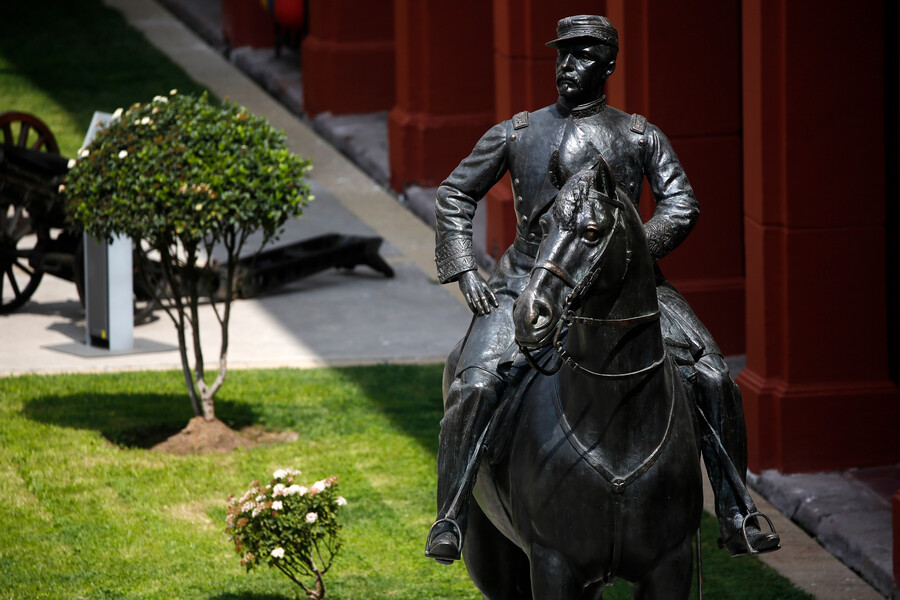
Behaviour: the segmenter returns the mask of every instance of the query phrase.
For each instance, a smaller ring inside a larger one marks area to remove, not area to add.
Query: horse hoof
[[[433,559],[440,564],[449,565],[460,558],[460,550],[458,538],[452,531],[446,531],[434,537],[426,550],[425,556]]]

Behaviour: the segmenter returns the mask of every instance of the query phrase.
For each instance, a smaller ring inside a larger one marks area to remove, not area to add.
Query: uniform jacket
[[[461,273],[476,267],[472,242],[472,221],[477,204],[508,170],[511,176],[517,227],[515,247],[529,256],[535,256],[542,235],[538,220],[552,203],[557,193],[548,176],[548,164],[554,151],[558,151],[561,165],[573,174],[594,165],[600,155],[608,162],[618,183],[630,191],[633,203],[637,204],[645,176],[657,205],[654,215],[645,225],[651,252],[656,260],[665,256],[687,236],[699,216],[699,206],[683,169],[669,141],[662,132],[639,115],[630,115],[609,106],[601,99],[583,108],[570,110],[561,102],[530,113],[520,113],[488,130],[472,151],[438,188],[436,200],[436,260],[439,278],[442,283],[455,281]]]

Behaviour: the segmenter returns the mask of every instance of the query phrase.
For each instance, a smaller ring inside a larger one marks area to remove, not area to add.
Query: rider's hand
[[[458,281],[460,289],[473,313],[480,315],[485,315],[490,313],[493,307],[499,306],[498,302],[493,292],[483,278],[478,274],[476,270],[471,270],[462,273],[459,277]]]

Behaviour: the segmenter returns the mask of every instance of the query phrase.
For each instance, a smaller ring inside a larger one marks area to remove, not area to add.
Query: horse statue
[[[573,175],[561,188],[553,206],[540,220],[545,235],[528,285],[515,304],[516,342],[540,375],[522,376],[518,384],[511,384],[485,435],[487,449],[479,464],[469,509],[469,528],[463,552],[469,574],[485,599],[598,600],[617,576],[633,583],[633,599],[687,599],[692,584],[692,538],[698,530],[702,508],[700,453],[692,402],[682,377],[667,354],[662,337],[653,265],[640,217],[626,191],[616,186],[609,167],[601,157],[597,167]]]

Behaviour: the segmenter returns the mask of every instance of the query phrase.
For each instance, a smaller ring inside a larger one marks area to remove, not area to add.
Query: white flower
[[[285,478],[288,474],[288,471],[285,469],[278,469],[280,470],[276,470],[273,474],[273,478],[276,479],[281,479]]]
[[[147,125],[153,122],[151,120],[150,118],[145,116],[140,120],[140,124],[143,125]]]
[[[279,511],[283,510],[283,505],[282,501],[275,500],[277,501],[273,501],[271,506],[272,510]]]
[[[228,526],[232,526],[234,521],[234,515],[230,512],[226,517],[225,521]]]
[[[242,504],[251,498],[252,494],[252,490],[248,490],[237,502]]]
[[[255,508],[256,504],[253,502],[246,502],[242,504],[241,508],[241,512],[245,512],[243,513],[249,512]]]
[[[336,499],[336,504],[339,506],[344,506],[347,504],[347,500],[342,496],[338,496]]]
[[[65,189],[65,185],[64,184],[60,184],[58,188],[58,193],[63,193]]]
[[[257,505],[253,510],[251,514],[252,518],[257,516],[261,513],[263,509],[261,505]]]
[[[310,512],[305,515],[305,521],[310,524],[316,522],[318,518],[318,514],[314,512]]]
[[[153,102],[159,102],[166,103],[168,102],[168,98],[164,96],[158,95],[153,98]]]
[[[78,152],[78,157],[81,158],[85,158],[89,155],[90,151],[86,148],[81,148]]]
[[[283,495],[287,496],[294,495],[298,495],[302,496],[307,492],[307,488],[294,484],[284,490]]]
[[[277,497],[282,495],[286,495],[284,490],[286,489],[284,485],[278,482],[272,489],[272,496]]]
[[[67,168],[70,169],[74,168],[76,166],[77,162],[75,159],[69,159],[67,163]]]
[[[315,482],[312,487],[312,489],[316,491],[318,493],[324,491],[325,488],[326,490],[327,485],[325,482],[320,480],[320,481]]]
[[[261,494],[262,495],[258,495],[255,499],[256,502],[262,502],[265,500],[265,496]]]
[[[272,557],[277,558],[283,558],[285,554],[284,548],[280,547],[276,547],[270,553]]]
[[[121,159],[123,159],[128,156],[128,154],[127,150],[121,150],[118,154],[118,158]]]
[[[115,120],[118,119],[122,116],[123,112],[123,108],[117,108],[112,115],[111,119]]]
[[[177,93],[177,89],[171,89],[169,93],[171,95],[176,95]]]

